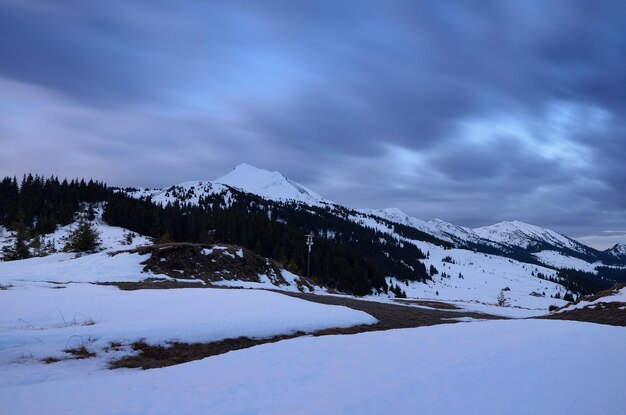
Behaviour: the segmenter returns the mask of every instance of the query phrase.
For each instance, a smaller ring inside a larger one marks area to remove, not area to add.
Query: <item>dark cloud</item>
[[[397,206],[421,218],[438,217],[473,227],[505,219],[521,219],[581,236],[600,235],[602,231],[625,229],[626,135],[626,53],[626,10],[621,1],[515,1],[261,2],[242,1],[214,4],[161,1],[60,2],[0,0],[0,174],[21,174],[27,170],[73,176],[92,176],[121,184],[158,186],[195,178],[212,179],[242,161],[285,173],[333,199],[352,206]]]

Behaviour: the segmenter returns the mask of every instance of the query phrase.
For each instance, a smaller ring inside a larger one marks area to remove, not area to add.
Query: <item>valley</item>
[[[439,220],[421,221],[394,209],[352,209],[330,201],[278,173],[241,165],[225,176],[212,182],[192,182],[161,189],[124,189],[85,184],[82,197],[77,197],[65,222],[42,225],[43,216],[63,217],[63,198],[20,199],[4,204],[4,218],[21,216],[21,225],[6,219],[0,234],[0,288],[0,405],[6,413],[44,412],[49,413],[191,413],[308,412],[411,413],[417,404],[437,413],[483,413],[493,405],[520,404],[506,413],[528,413],[518,389],[537,399],[536,414],[566,409],[571,413],[619,413],[626,403],[612,380],[626,369],[626,360],[619,358],[626,346],[626,288],[620,281],[626,268],[618,246],[603,253],[553,231],[515,221],[472,230]],[[95,237],[93,249],[81,252],[77,240],[82,231]],[[309,277],[304,234],[314,232]],[[29,186],[47,189],[58,184],[33,177]],[[83,187],[79,182],[58,186],[69,195]],[[612,393],[612,399],[600,403],[593,397],[600,393]]]

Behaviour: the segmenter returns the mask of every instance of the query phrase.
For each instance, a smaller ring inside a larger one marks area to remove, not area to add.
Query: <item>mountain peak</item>
[[[513,221],[504,221],[488,226],[473,229],[474,232],[483,238],[495,242],[526,248],[533,245],[542,244],[554,247],[560,249],[569,249],[580,252],[585,252],[585,247],[579,243],[563,235],[552,230],[515,220]]]
[[[213,183],[217,183],[240,189],[245,192],[254,194],[270,200],[283,201],[294,201],[309,204],[318,204],[324,201],[323,197],[308,188],[288,179],[281,172],[267,170],[258,168],[246,163],[241,163],[234,168],[231,172],[215,180]]]
[[[245,172],[250,173],[277,174],[282,176],[283,175],[276,171],[272,172],[266,169],[259,168],[250,164],[244,162],[239,164],[230,172],[237,172],[241,173]]]
[[[606,251],[607,252],[615,256],[626,256],[626,243],[617,243],[611,248]]]

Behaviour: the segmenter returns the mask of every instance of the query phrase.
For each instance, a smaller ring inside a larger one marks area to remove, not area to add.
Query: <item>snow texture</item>
[[[551,230],[517,221],[510,222],[506,221],[489,226],[472,229],[474,232],[483,238],[492,241],[525,248],[538,243],[543,243],[551,245],[555,247],[570,249],[580,252],[584,252],[585,250],[583,245],[565,236]]]
[[[43,413],[50,414],[82,413],[99,414],[161,414],[165,413],[188,414],[210,413],[221,414],[271,414],[275,413],[324,414],[473,414],[593,414],[622,415],[626,406],[626,395],[620,381],[626,371],[626,330],[620,327],[565,321],[522,320],[476,322],[340,336],[307,337],[260,346],[175,366],[152,370],[95,371],[61,379],[33,379],[32,385],[25,382],[0,388],[0,406],[5,414]]]
[[[132,281],[142,281],[152,275],[141,272],[143,268],[141,262],[149,258],[138,254],[122,253],[111,257],[107,251],[94,254],[77,257],[73,254],[65,253],[52,254],[46,257],[39,257],[16,261],[0,262],[0,284],[6,284],[19,285],[29,281],[57,283],[78,282]],[[159,276],[164,278],[168,276]]]
[[[291,201],[300,202],[311,205],[319,205],[326,202],[320,195],[302,185],[288,179],[278,172],[272,172],[254,167],[245,163],[241,163],[226,175],[215,180],[215,183],[223,184],[260,196],[269,200],[282,201]]]
[[[580,259],[564,255],[562,253],[555,251],[547,250],[532,254],[543,263],[558,268],[562,268],[575,269],[596,274],[596,267],[603,264],[599,262],[593,264]]]
[[[626,244],[622,243],[621,243],[614,245],[611,249],[607,250],[608,253],[614,256],[618,257],[622,257],[626,258]]]
[[[299,331],[310,332],[322,329],[377,323],[376,319],[366,313],[345,307],[318,304],[267,291],[200,288],[122,291],[115,287],[86,284],[74,284],[51,286],[33,284],[0,291],[0,388],[41,382],[75,375],[75,370],[84,375],[72,360],[46,365],[41,360],[50,357],[63,359],[71,356],[63,352],[67,348],[84,346],[99,356],[90,360],[82,370],[105,369],[109,357],[105,349],[113,341],[126,345],[143,338],[148,344],[162,344],[168,341],[195,342],[208,342],[243,336],[262,338]]]

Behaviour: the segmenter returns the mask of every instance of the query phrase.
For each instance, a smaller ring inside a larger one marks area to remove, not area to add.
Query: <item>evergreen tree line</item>
[[[613,282],[626,282],[626,269],[622,268],[616,268],[610,267],[600,266],[595,268],[598,273],[598,276],[602,279],[607,280]]]
[[[425,256],[417,247],[402,244],[386,235],[371,229],[364,228],[332,213],[327,209],[272,202],[251,195],[236,192],[236,196],[227,206],[224,202],[224,194],[210,195],[200,199],[198,206],[176,202],[165,206],[157,206],[149,200],[134,199],[119,193],[108,201],[103,218],[111,225],[124,227],[136,232],[165,241],[207,242],[212,240],[244,246],[263,256],[276,259],[284,264],[290,271],[303,275],[307,274],[307,249],[304,235],[312,231],[316,236],[311,258],[311,276],[318,282],[338,290],[359,295],[367,294],[373,289],[386,292],[388,288],[384,276],[392,275],[403,281],[431,279],[421,260]]]
[[[18,237],[14,248],[16,259],[28,251],[27,241],[71,223],[83,204],[105,203],[104,220],[114,226],[120,226],[161,241],[211,242],[215,241],[242,245],[263,256],[273,258],[283,263],[291,271],[305,276],[307,271],[307,252],[304,235],[312,231],[316,236],[311,258],[311,274],[318,282],[338,290],[360,295],[369,293],[372,289],[386,292],[390,289],[384,277],[392,276],[401,281],[426,281],[437,271],[427,270],[421,260],[426,256],[416,246],[404,243],[374,229],[369,229],[348,220],[351,210],[339,207],[318,207],[268,201],[257,196],[230,190],[234,196],[226,202],[226,194],[210,194],[200,198],[198,205],[189,204],[190,197],[179,195],[181,200],[165,206],[154,205],[149,197],[144,200],[131,198],[120,189],[108,188],[105,183],[78,179],[61,181],[56,177],[45,178],[28,174],[19,182],[16,178],[5,177],[0,183],[0,225],[16,232]],[[607,267],[598,267],[599,276],[575,270],[563,270],[555,281],[565,286],[572,292],[586,294],[610,287],[613,282],[626,280],[626,272]],[[527,251],[513,248],[508,253],[492,246],[464,246],[477,251],[507,256],[524,262],[540,264],[536,258]],[[448,249],[453,245],[433,236],[403,225],[386,223],[407,238],[432,242]]]
[[[75,179],[68,182],[67,179],[61,181],[56,177],[45,178],[29,174],[24,176],[19,184],[16,177],[5,177],[0,183],[0,226],[19,232],[27,232],[30,237],[53,232],[58,225],[63,226],[70,224],[74,219],[74,215],[79,209],[81,203],[92,203],[108,200],[114,193],[102,182],[87,181]]]
[[[424,255],[417,247],[402,244],[387,235],[360,226],[347,220],[348,210],[338,217],[327,209],[271,202],[252,195],[236,192],[236,196],[229,205],[224,204],[224,195],[210,195],[201,199],[198,206],[177,202],[164,206],[156,206],[149,200],[133,199],[101,182],[78,180],[60,180],[56,177],[45,178],[28,174],[19,181],[15,178],[5,177],[0,183],[0,225],[17,232],[17,241],[9,258],[17,259],[28,257],[27,241],[36,239],[38,235],[54,232],[57,227],[71,224],[83,204],[105,203],[104,220],[114,226],[121,226],[162,241],[174,241],[205,242],[213,240],[245,246],[261,255],[279,260],[292,271],[302,275],[306,274],[307,255],[304,234],[315,232],[315,244],[311,257],[311,275],[319,282],[337,290],[362,295],[373,290],[388,291],[385,276],[393,276],[402,281],[427,280],[430,276],[422,262]]]
[[[540,272],[536,274],[536,277],[556,283],[561,285],[573,293],[580,295],[589,295],[608,288],[614,284],[614,281],[609,281],[599,278],[595,274],[573,269],[560,269],[555,277],[548,276]]]

